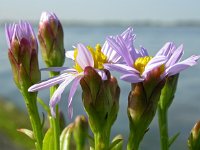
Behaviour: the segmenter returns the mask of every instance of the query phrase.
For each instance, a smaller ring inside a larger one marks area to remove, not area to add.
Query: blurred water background
[[[200,119],[200,66],[199,64],[181,73],[175,98],[173,103],[169,111],[169,132],[171,136],[179,132],[181,133],[177,140],[173,145],[171,149],[174,150],[183,150],[187,149],[186,142],[191,129],[196,121]],[[149,55],[154,55],[166,42],[171,41],[175,42],[177,45],[184,44],[184,55],[182,60],[194,54],[200,54],[200,26],[155,26],[151,25],[133,26],[134,30],[137,35],[134,45],[138,48],[141,45],[148,49]],[[114,35],[122,33],[129,25],[120,26],[120,25],[99,26],[71,25],[66,25],[64,28],[65,50],[71,50],[73,45],[75,45],[80,42],[89,45],[94,46],[98,43],[103,44],[107,35]],[[0,96],[7,98],[11,102],[15,104],[19,108],[25,111],[25,105],[22,97],[13,82],[12,77],[11,69],[7,55],[7,45],[4,32],[4,25],[0,25]],[[112,137],[120,133],[127,141],[129,130],[129,125],[126,111],[127,103],[127,99],[130,89],[130,84],[124,82],[119,80],[119,84],[121,89],[120,102],[120,108],[118,117],[112,129]],[[155,150],[160,149],[159,144],[159,135],[157,119],[156,116],[150,126],[150,129],[145,136],[143,141],[141,144],[141,149]],[[74,117],[70,120],[66,118],[67,122],[71,122],[77,114],[85,114],[82,104],[81,97],[81,91],[80,86],[74,98],[73,104],[74,110]],[[70,85],[68,86],[62,96],[62,99],[60,103],[60,107],[67,117],[67,98]],[[48,90],[39,91],[39,96],[48,104],[49,99],[48,94]],[[39,51],[39,61],[41,69],[45,66],[41,58],[41,54]],[[46,79],[48,76],[48,72],[42,72],[42,79]],[[71,66],[72,62],[66,59],[65,66]],[[34,28],[37,34],[37,26],[34,26]],[[113,73],[115,76],[119,77],[119,74]],[[40,112],[44,111],[40,106]]]

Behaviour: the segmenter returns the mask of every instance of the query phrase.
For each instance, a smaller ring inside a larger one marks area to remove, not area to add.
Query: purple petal
[[[75,93],[78,87],[80,81],[82,77],[83,76],[79,76],[75,78],[72,84],[69,95],[68,100],[68,108],[71,107],[72,100]]]
[[[41,82],[34,85],[30,87],[29,87],[28,91],[31,92],[39,91],[39,90],[47,88],[60,83],[62,82],[67,78],[71,77],[72,75],[70,74],[64,73],[60,75],[46,80],[41,81]]]
[[[50,71],[59,72],[64,70],[68,70],[70,68],[66,67],[51,67],[47,68],[43,68],[39,70],[44,71]],[[75,69],[74,68],[74,70],[75,70]],[[71,71],[71,70],[70,69],[70,71]]]
[[[10,47],[12,40],[14,40],[14,39],[16,35],[16,24],[8,24],[10,25],[5,25],[5,31],[6,39],[9,49]]]
[[[173,42],[167,42],[157,53],[155,56],[158,56],[163,55],[167,57],[170,57],[172,53],[176,47]]]
[[[101,77],[103,81],[104,80],[107,80],[107,75],[106,75],[104,70],[95,69]]]
[[[69,107],[68,108],[68,118],[72,119],[73,115],[73,107],[71,106]]]
[[[177,61],[178,63],[181,58],[183,54],[183,45],[180,45],[174,52],[170,58],[167,62],[165,66],[167,68],[177,63]]]
[[[112,63],[117,63],[122,62],[122,57],[110,46],[109,45],[107,41],[103,44],[103,45],[101,50],[103,54],[107,56],[107,62]]]
[[[177,63],[174,65],[166,69],[165,73],[162,75],[165,76],[167,75],[170,76],[174,75],[192,66],[197,64],[197,62],[200,57],[200,56],[192,55],[194,56],[192,56],[181,62]]]
[[[132,67],[122,64],[104,64],[105,69],[110,70],[114,70],[120,72],[124,74],[128,74],[133,73],[139,75],[140,74],[139,71]]]
[[[111,39],[113,38],[108,37],[107,40],[110,46],[120,55],[124,58],[124,61],[128,64],[126,65],[132,66],[133,64],[133,59],[132,59],[130,54],[125,44],[126,43],[124,43],[122,38],[118,36],[117,39],[118,40]]]
[[[85,67],[89,66],[94,67],[94,61],[92,56],[90,52],[84,45],[80,43],[80,44],[77,45],[78,51],[77,57],[76,60],[79,65],[80,65],[83,70],[84,70]]]
[[[49,103],[51,111],[52,116],[55,117],[55,108],[56,104],[60,101],[61,97],[61,95],[63,92],[65,88],[70,82],[76,78],[76,76],[72,75],[67,77],[66,77],[64,81],[65,82],[62,82],[54,93],[50,100],[50,103]]]
[[[142,74],[143,77],[146,77],[147,74],[154,69],[164,64],[165,62],[166,64],[167,58],[164,56],[156,56],[152,58],[147,64],[143,73]]]
[[[72,51],[66,51],[65,55],[66,57],[71,59],[74,60],[75,60],[74,55],[74,50]]]
[[[120,79],[121,79],[128,82],[133,83],[143,82],[141,81],[145,80],[138,75],[134,74],[126,74],[120,77]]]
[[[142,57],[149,56],[148,52],[145,48],[141,46],[141,47],[140,51],[139,51]]]

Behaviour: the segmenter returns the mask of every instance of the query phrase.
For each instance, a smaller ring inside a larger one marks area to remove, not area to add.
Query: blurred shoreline
[[[113,27],[122,26],[144,26],[149,27],[153,26],[160,27],[173,27],[182,26],[186,27],[189,26],[196,27],[200,27],[200,20],[185,20],[169,21],[163,22],[165,21],[155,21],[151,20],[137,21],[139,20],[131,21],[121,21],[123,22],[117,21],[104,21],[98,22],[92,21],[88,21],[70,20],[61,20],[62,25],[65,26],[88,26],[101,27],[105,26],[107,27],[111,26],[109,27],[115,26]],[[20,21],[18,20],[0,20],[0,26],[4,26],[5,24],[6,23],[11,23]],[[38,26],[39,20],[26,20],[29,21],[34,26]]]

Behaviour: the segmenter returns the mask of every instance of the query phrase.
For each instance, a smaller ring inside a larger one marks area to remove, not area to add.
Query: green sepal
[[[166,78],[166,81],[164,86],[161,92],[160,101],[159,99],[159,104],[161,108],[162,109],[163,109],[167,110],[170,106],[173,101],[175,94],[177,86],[179,74],[176,74],[176,75],[169,77]]]
[[[54,149],[54,143],[53,139],[54,141],[53,134],[53,129],[51,128],[50,127],[47,131],[43,140],[43,146],[42,150],[49,150]]]
[[[72,123],[68,125],[62,132],[60,136],[60,150],[70,150],[72,146],[73,134],[73,125],[74,127],[73,123]]]

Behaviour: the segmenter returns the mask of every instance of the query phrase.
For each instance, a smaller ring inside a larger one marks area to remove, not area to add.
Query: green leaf
[[[169,145],[168,143],[169,147],[170,147],[178,137],[180,134],[180,132],[178,132],[178,133],[174,135],[174,136],[169,139]]]
[[[34,138],[34,134],[33,131],[32,131],[28,129],[20,128],[22,129],[17,129],[17,131],[18,131],[25,134],[26,135],[30,138],[32,139],[36,139]]]
[[[121,135],[117,135],[113,140],[110,146],[109,145],[109,150],[122,150],[123,146],[123,137]]]
[[[52,140],[54,140],[53,136],[53,132],[52,128],[49,128],[45,135],[43,142],[43,149],[41,150],[47,150],[54,149],[54,141]]]

